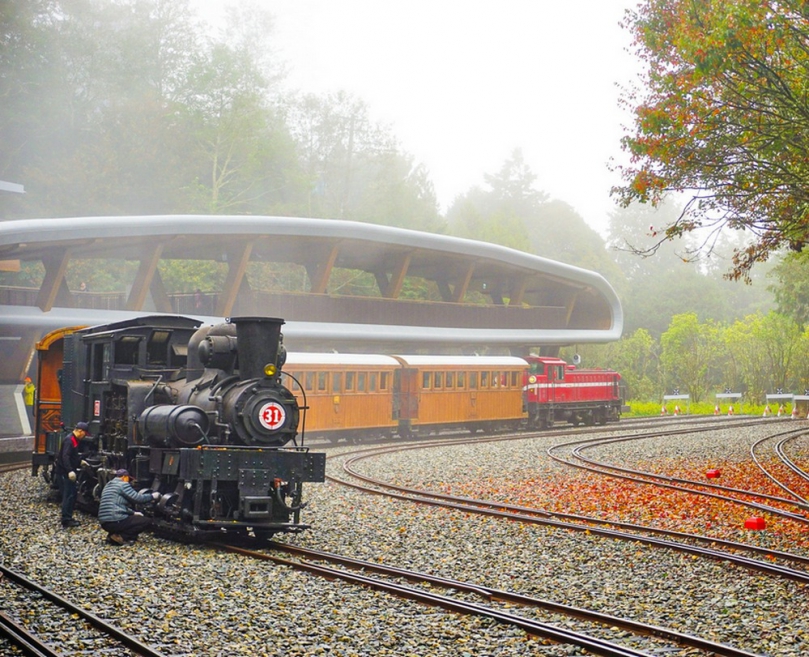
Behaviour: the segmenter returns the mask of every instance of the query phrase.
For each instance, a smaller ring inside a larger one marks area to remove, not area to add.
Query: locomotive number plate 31
[[[261,425],[269,431],[273,431],[283,427],[286,419],[286,412],[283,406],[276,402],[272,401],[265,404],[261,407],[258,413],[258,418]]]

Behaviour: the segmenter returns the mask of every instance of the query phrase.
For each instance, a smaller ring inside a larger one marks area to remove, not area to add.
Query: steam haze
[[[521,148],[527,164],[537,176],[536,187],[570,204],[594,228],[603,234],[612,205],[608,190],[619,181],[606,168],[610,157],[620,158],[621,127],[630,121],[618,108],[619,87],[630,82],[637,65],[627,51],[630,35],[618,25],[626,8],[634,6],[633,0],[516,0],[492,1],[358,0],[268,0],[259,4],[275,17],[274,43],[288,70],[287,87],[305,92],[348,91],[368,103],[372,118],[389,125],[404,149],[428,167],[442,211],[474,185],[482,185],[484,173],[496,173],[515,148]],[[212,2],[198,2],[200,14],[214,24],[218,18]]]

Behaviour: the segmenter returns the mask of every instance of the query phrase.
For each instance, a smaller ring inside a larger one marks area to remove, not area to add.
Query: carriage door
[[[393,404],[393,419],[401,421],[418,420],[418,370],[409,368],[399,368],[394,371]]]

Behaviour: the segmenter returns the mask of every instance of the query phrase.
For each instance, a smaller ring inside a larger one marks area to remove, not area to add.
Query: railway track
[[[55,657],[76,653],[152,657],[164,657],[161,653],[95,615],[20,574],[4,566],[0,566],[0,587],[2,591],[3,609],[0,613],[0,634],[23,655]],[[63,652],[59,647],[69,644]]]
[[[490,516],[519,522],[549,526],[572,531],[582,531],[612,539],[635,541],[656,547],[671,549],[711,559],[730,562],[744,568],[809,584],[809,557],[742,543],[637,524],[603,520],[591,517],[554,512],[496,501],[479,500],[399,486],[358,473],[353,466],[360,460],[373,457],[383,452],[371,452],[349,458],[343,466],[346,472],[366,484],[360,484],[329,476],[331,481],[368,493],[389,496],[409,502],[439,506],[453,510]],[[766,560],[752,559],[744,554],[756,554]],[[387,449],[385,454],[396,450]],[[790,563],[797,567],[783,565]]]
[[[501,500],[485,500],[449,495],[444,493],[397,485],[362,473],[357,466],[362,461],[382,454],[425,447],[472,444],[472,439],[428,441],[413,445],[352,451],[341,455],[345,459],[342,468],[347,477],[329,476],[330,481],[369,493],[388,496],[410,502],[448,508],[466,513],[484,514],[505,520],[544,525],[601,536],[612,539],[637,542],[649,546],[679,551],[700,558],[712,559],[762,573],[772,577],[788,579],[805,584],[809,583],[809,558],[802,555],[720,538],[580,515],[561,513],[505,503]],[[809,518],[805,515],[800,501],[721,486],[704,486],[703,482],[676,479],[639,471],[635,474],[622,472],[627,468],[595,462],[604,467],[587,464],[577,464],[601,475],[626,477],[648,485],[662,485],[685,491],[712,495],[732,502],[779,514],[792,521],[809,525]],[[572,450],[570,446],[595,448],[602,440],[589,439],[563,443],[565,449]],[[634,436],[602,439],[608,441],[641,439],[661,435],[662,431],[638,433]],[[682,431],[690,432],[715,430],[716,425],[710,421],[705,427],[693,426]],[[525,440],[527,435],[493,437],[493,441]],[[783,434],[790,436],[806,431],[800,428]],[[775,508],[774,503],[792,506],[788,509]],[[682,429],[672,428],[664,433],[677,433]],[[566,458],[556,458],[559,462],[569,463]],[[759,502],[741,498],[758,498]],[[731,428],[726,421],[722,428]],[[558,451],[559,445],[549,449]],[[779,441],[782,451],[784,443]]]
[[[656,626],[557,603],[533,597],[461,581],[434,576],[428,573],[386,566],[379,563],[273,542],[268,546],[273,550],[288,553],[297,558],[293,560],[236,546],[218,545],[219,549],[235,552],[256,559],[265,560],[330,579],[338,579],[422,603],[440,607],[461,614],[481,616],[518,628],[529,634],[550,641],[572,645],[598,655],[610,657],[648,655],[648,653],[587,632],[568,629],[554,623],[541,621],[513,612],[513,607],[518,606],[524,609],[534,609],[599,627],[604,634],[615,634],[616,628],[635,635],[669,643],[667,647],[655,646],[663,650],[687,647],[708,655],[727,657],[758,657],[753,653]],[[422,586],[413,587],[400,584],[402,579]],[[485,605],[472,600],[481,598],[490,604]],[[448,594],[438,594],[435,589],[446,589]],[[385,578],[371,577],[366,573],[374,573]]]

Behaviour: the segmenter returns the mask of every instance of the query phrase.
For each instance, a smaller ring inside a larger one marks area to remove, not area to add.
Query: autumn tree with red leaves
[[[800,250],[809,243],[809,4],[802,0],[643,0],[636,10],[627,12],[623,25],[633,33],[635,51],[643,63],[642,90],[625,93],[622,100],[634,113],[634,125],[621,144],[629,157],[626,166],[619,167],[624,183],[612,191],[624,206],[636,201],[658,204],[668,192],[685,192],[689,199],[677,220],[653,229],[660,243],[697,231],[715,237],[723,227],[747,231],[751,238],[745,247],[736,250],[728,278],[748,280],[751,267],[783,247]]]

